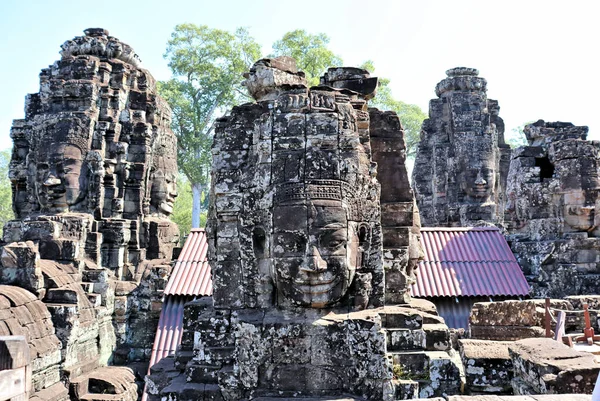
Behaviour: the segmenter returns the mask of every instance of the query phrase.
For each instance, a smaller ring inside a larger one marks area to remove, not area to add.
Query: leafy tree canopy
[[[212,126],[219,110],[232,107],[247,95],[241,86],[243,75],[254,61],[260,57],[260,47],[249,35],[246,29],[238,28],[234,33],[192,24],[182,24],[176,26],[168,43],[165,55],[174,77],[168,81],[159,83],[159,92],[169,103],[173,111],[173,129],[178,137],[179,157],[179,165],[181,170],[192,183],[206,183],[208,179],[207,167],[209,163]]]
[[[208,183],[210,168],[210,152],[213,125],[220,111],[227,109],[247,98],[246,91],[242,87],[243,75],[255,60],[260,58],[260,47],[244,28],[238,28],[234,33],[193,24],[182,24],[176,26],[167,45],[165,56],[174,77],[167,82],[159,82],[158,87],[159,92],[171,106],[173,113],[172,127],[178,138],[178,163],[180,170],[194,187],[199,189],[196,193],[202,196]],[[199,217],[197,213],[194,217],[194,226],[199,226]],[[201,199],[194,199],[198,212]]]
[[[274,52],[272,56],[291,56],[296,60],[298,68],[305,72],[309,86],[318,85],[320,76],[325,72],[327,68],[342,65],[342,60],[331,51],[327,47],[329,43],[329,37],[323,33],[315,34],[310,34],[303,30],[295,30],[285,34],[281,39],[275,42],[272,46]]]

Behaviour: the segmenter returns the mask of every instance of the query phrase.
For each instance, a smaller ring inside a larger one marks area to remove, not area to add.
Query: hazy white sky
[[[38,91],[38,72],[59,58],[60,45],[90,27],[103,27],[136,49],[146,67],[158,79],[167,79],[170,71],[162,57],[168,37],[177,23],[190,22],[228,30],[244,25],[262,46],[265,54],[270,52],[272,43],[289,30],[304,29],[312,33],[325,32],[331,39],[330,48],[344,59],[345,65],[358,65],[368,59],[373,60],[377,69],[374,75],[390,78],[395,97],[406,102],[417,104],[426,112],[436,84],[445,77],[445,70],[457,66],[476,67],[488,82],[488,96],[499,101],[507,131],[531,120],[566,121],[590,127],[590,139],[600,139],[599,81],[595,74],[600,72],[598,52],[600,37],[600,1],[584,1],[411,1],[289,1],[251,0],[239,1],[163,0],[90,2],[78,0],[0,0],[0,89],[0,150],[11,146],[9,134],[12,119],[23,117],[24,95]]]

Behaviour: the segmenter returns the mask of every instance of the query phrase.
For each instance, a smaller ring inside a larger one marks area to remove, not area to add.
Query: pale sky
[[[567,121],[590,127],[589,139],[600,139],[600,83],[595,74],[600,72],[598,52],[600,39],[600,2],[596,1],[416,1],[321,1],[247,0],[243,1],[161,0],[129,1],[37,0],[0,0],[0,89],[0,150],[11,146],[9,134],[12,119],[23,118],[24,95],[38,91],[38,73],[59,58],[60,44],[80,34],[88,27],[102,27],[134,48],[140,56],[144,66],[160,81],[171,76],[162,54],[175,24],[187,22],[228,30],[244,25],[268,55],[272,43],[291,30],[304,29],[311,33],[325,33],[331,38],[330,49],[343,58],[345,66],[358,65],[370,58],[377,69],[373,75],[390,78],[394,97],[405,102],[417,104],[426,112],[437,82],[444,78],[446,69],[458,66],[475,67],[488,82],[488,97],[499,101],[501,117],[505,120],[507,132],[525,122],[540,119],[548,121]]]

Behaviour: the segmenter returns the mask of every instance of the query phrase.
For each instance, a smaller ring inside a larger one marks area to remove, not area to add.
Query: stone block
[[[512,342],[475,340],[459,340],[459,346],[461,358],[465,369],[466,387],[468,393],[512,394],[512,390],[511,381],[513,377],[513,367],[508,348]]]
[[[596,363],[594,355],[576,351],[563,344],[548,338],[539,339],[526,339],[518,341],[509,346],[509,352],[514,368],[513,389],[517,395],[525,388],[530,388],[535,394],[557,393],[592,394],[600,369],[600,365]],[[525,386],[519,385],[524,382]]]

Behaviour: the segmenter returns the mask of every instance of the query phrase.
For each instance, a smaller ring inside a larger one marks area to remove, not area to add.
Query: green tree
[[[5,223],[14,218],[12,207],[12,193],[11,184],[8,175],[8,170],[11,157],[11,149],[6,149],[1,151],[0,152],[0,234],[1,234]]]
[[[505,140],[508,145],[512,148],[516,148],[522,146],[524,146],[528,144],[524,131],[524,127],[529,124],[533,123],[535,121],[529,121],[531,122],[526,122],[515,128],[512,128],[510,134],[506,136]]]
[[[174,78],[158,84],[159,92],[167,101],[173,110],[172,127],[178,138],[178,162],[180,170],[185,176],[191,187],[193,200],[191,227],[200,226],[201,199],[206,196],[209,179],[211,156],[210,151],[214,122],[223,112],[247,97],[245,90],[241,85],[243,78],[242,74],[247,71],[252,63],[260,57],[260,47],[244,28],[238,28],[234,33],[193,24],[181,24],[176,26],[167,45],[165,56]]]
[[[390,110],[397,113],[404,129],[407,149],[407,157],[414,158],[420,138],[421,127],[424,120],[428,117],[419,106],[403,102],[394,98],[389,85],[390,79],[379,77],[379,87],[376,96],[369,103],[370,106],[379,108],[383,110]],[[372,72],[375,70],[373,62],[369,60],[363,63],[361,67]]]
[[[322,33],[316,34],[310,34],[303,30],[295,30],[285,34],[281,39],[277,41],[272,45],[273,51],[273,56],[288,56],[292,57],[296,60],[298,68],[305,72],[309,86],[318,85],[320,76],[325,72],[328,67],[341,66],[343,61],[331,51],[327,47],[329,40],[328,36]]]
[[[175,202],[171,219],[178,225],[180,232],[182,238],[190,232],[192,225],[192,209],[193,199],[191,187],[189,180],[187,180],[183,174],[180,174],[177,191],[178,195]]]

